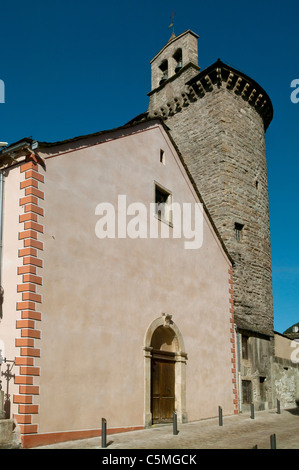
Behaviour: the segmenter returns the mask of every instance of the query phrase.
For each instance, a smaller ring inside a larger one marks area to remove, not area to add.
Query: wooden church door
[[[151,396],[152,408],[152,418],[153,424],[158,423],[163,423],[172,422],[175,402],[175,362],[172,360],[165,360],[153,357],[151,367],[151,376],[152,392]]]

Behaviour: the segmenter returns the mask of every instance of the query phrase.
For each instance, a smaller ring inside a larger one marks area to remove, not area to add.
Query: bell
[[[182,61],[179,61],[177,64],[176,68],[175,69],[176,74],[182,67]]]
[[[169,71],[165,70],[161,79],[159,83],[160,85],[165,82],[168,78],[168,72]]]

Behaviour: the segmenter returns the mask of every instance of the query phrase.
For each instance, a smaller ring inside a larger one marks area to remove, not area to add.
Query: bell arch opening
[[[172,320],[170,315],[164,314],[152,322],[148,328],[144,340],[144,376],[145,392],[144,415],[145,428],[150,426],[154,423],[172,422],[173,418],[173,412],[176,411],[178,422],[187,422],[186,401],[186,368],[187,356],[184,345],[183,338],[178,328]]]

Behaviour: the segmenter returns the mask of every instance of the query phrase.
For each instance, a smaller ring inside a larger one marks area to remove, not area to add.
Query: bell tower
[[[198,61],[198,46],[197,44],[198,36],[190,30],[188,30],[178,36],[172,34],[168,42],[151,61],[151,90],[148,96],[150,97],[149,104],[149,112],[153,111],[158,105],[167,106],[167,102],[175,97],[184,86],[184,84],[199,72]]]

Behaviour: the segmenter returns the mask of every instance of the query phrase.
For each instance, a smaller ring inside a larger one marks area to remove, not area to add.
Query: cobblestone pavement
[[[101,437],[66,442],[38,447],[38,449],[100,449],[104,450],[123,449],[252,449],[256,447],[260,449],[271,449],[270,436],[276,434],[276,449],[299,449],[299,408],[282,411],[280,415],[274,410],[256,412],[253,420],[249,413],[232,416],[223,416],[223,425],[219,426],[218,417],[206,420],[178,425],[178,435],[173,435],[173,425],[161,425],[142,430],[116,434],[107,434],[107,449],[101,449]]]

